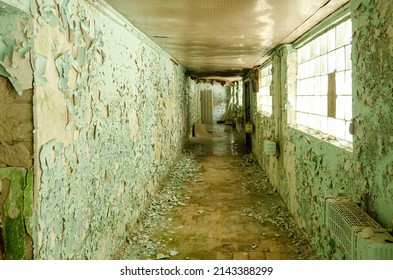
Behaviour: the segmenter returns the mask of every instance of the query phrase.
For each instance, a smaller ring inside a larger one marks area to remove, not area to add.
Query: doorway
[[[250,98],[251,92],[250,83],[249,81],[244,83],[244,98],[245,118],[245,122],[244,124],[250,121],[251,121],[251,102]],[[251,150],[252,145],[251,144],[251,135],[250,133],[246,133],[246,148],[249,150]]]
[[[206,124],[210,124],[213,123],[213,95],[212,90],[202,90],[201,93],[201,122]]]

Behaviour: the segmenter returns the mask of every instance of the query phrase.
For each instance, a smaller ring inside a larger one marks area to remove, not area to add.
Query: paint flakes
[[[23,91],[16,77],[12,76],[0,62],[0,75],[1,75],[9,79],[11,83],[17,92],[20,96],[23,94]]]
[[[142,215],[143,219],[137,224],[130,237],[128,242],[125,246],[123,254],[120,258],[125,259],[137,259],[156,258],[158,253],[166,258],[178,256],[179,252],[177,249],[169,248],[171,241],[169,236],[163,240],[153,241],[151,233],[157,225],[169,233],[174,230],[170,225],[170,221],[166,220],[167,213],[175,206],[181,206],[186,198],[183,194],[178,193],[185,188],[184,181],[194,179],[200,178],[199,171],[201,167],[199,163],[195,160],[191,154],[185,153],[176,165],[171,171],[169,175],[169,179],[162,187],[161,191],[157,193],[152,197],[150,205]]]
[[[47,62],[48,58],[42,55],[38,54],[36,54],[35,59],[35,67],[34,76],[36,84],[36,85],[41,86],[45,85],[48,82],[46,76],[46,70]]]
[[[22,54],[23,58],[26,58],[26,55],[30,50],[33,44],[33,40],[32,39],[28,39],[24,41],[23,41],[18,51],[18,52]]]
[[[34,48],[42,55],[35,58],[36,65],[35,78],[36,85],[46,85],[45,89],[37,87],[38,91],[39,102],[46,104],[48,97],[54,104],[57,97],[49,94],[58,90],[64,93],[62,101],[68,105],[62,112],[54,112],[53,117],[62,121],[56,129],[76,130],[78,137],[73,138],[73,132],[58,133],[58,138],[42,145],[40,152],[40,163],[42,171],[39,188],[39,209],[36,220],[38,231],[34,241],[37,245],[35,249],[36,256],[45,259],[54,258],[95,259],[108,258],[124,239],[127,228],[132,228],[153,191],[177,158],[178,153],[173,150],[180,148],[185,134],[184,120],[180,118],[186,109],[182,97],[169,96],[173,88],[172,63],[141,41],[137,35],[117,25],[87,3],[74,0],[36,2],[42,11],[41,26],[36,24],[37,39]],[[153,217],[159,217],[173,205],[181,204],[181,197],[174,195],[166,197],[171,203],[162,209],[155,208]],[[52,89],[53,83],[48,83],[49,77],[45,75],[46,68],[55,66],[59,77],[59,84]],[[150,93],[151,81],[156,81],[161,91],[151,99]],[[172,112],[167,112],[161,106],[167,93]],[[160,244],[153,244],[155,248],[153,258],[159,253],[170,255],[170,251],[161,250]],[[185,82],[176,80],[176,91],[185,92]],[[54,15],[60,18],[56,26],[50,26],[56,22]],[[133,62],[138,60],[139,66],[138,72]],[[184,77],[179,67],[179,79]],[[139,54],[139,49],[144,49],[143,56]],[[124,59],[131,54],[133,59]],[[52,55],[56,60],[52,64]],[[142,79],[139,72],[144,72]],[[184,124],[179,126],[179,120]]]
[[[59,73],[59,90],[63,92],[65,92],[68,88],[68,82],[69,74],[71,67],[70,57],[69,50],[67,50],[67,51],[55,60],[55,62],[57,69]]]
[[[0,62],[5,62],[5,58],[8,57],[8,63],[11,64],[13,63],[13,55],[14,49],[16,46],[16,40],[13,38],[8,38],[0,40]]]

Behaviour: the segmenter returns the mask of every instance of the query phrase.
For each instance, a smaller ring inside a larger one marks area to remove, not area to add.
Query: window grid
[[[270,64],[261,69],[261,75],[260,73],[261,81],[261,85],[259,91],[257,95],[257,104],[258,112],[262,113],[269,116],[272,114],[272,97],[270,91],[271,84],[272,80],[272,64]]]
[[[349,132],[349,125],[352,118],[352,92],[351,47],[352,26],[350,20],[346,20],[310,42],[298,49],[298,76],[296,104],[296,123],[322,132],[342,140],[352,142],[352,136]],[[328,113],[329,89],[329,76],[331,88],[336,93],[334,113],[335,117],[331,117],[332,112]]]

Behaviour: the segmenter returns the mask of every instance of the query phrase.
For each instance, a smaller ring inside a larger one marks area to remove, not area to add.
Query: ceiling
[[[167,52],[180,64],[185,67],[193,77],[200,78],[223,80],[236,80],[255,66],[259,65],[268,58],[269,52],[281,44],[291,43],[320,21],[349,1],[346,0],[186,0],[104,0],[121,14],[131,23]]]

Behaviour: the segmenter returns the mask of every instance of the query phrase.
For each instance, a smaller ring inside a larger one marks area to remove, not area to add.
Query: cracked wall
[[[124,21],[114,12],[95,2],[83,1],[49,1],[39,0],[32,11],[34,18],[34,87],[35,149],[34,228],[34,251],[36,259],[109,259],[124,241],[127,234],[132,228],[149,199],[178,157],[190,129],[187,120],[195,118],[195,114],[188,112],[188,106],[195,98],[192,92],[188,94],[190,86],[183,68],[172,62],[171,58],[134,27]]]
[[[253,123],[256,131],[252,134],[253,152],[263,169],[267,172],[272,183],[321,257],[331,259],[341,259],[346,257],[337,242],[329,234],[324,222],[325,198],[342,196],[350,198],[385,228],[392,230],[393,223],[393,164],[392,111],[393,101],[392,94],[393,86],[391,78],[393,74],[393,19],[387,15],[393,13],[393,4],[387,1],[379,0],[352,1],[350,6],[353,28],[353,39],[352,43],[354,142],[352,150],[342,148],[322,137],[309,134],[296,129],[291,123],[294,93],[296,89],[296,52],[291,45],[279,48],[272,54],[273,72],[272,94],[273,98],[273,113],[271,117],[263,116],[256,111],[255,96],[252,96]],[[278,156],[263,155],[263,142],[266,138],[278,142]]]

